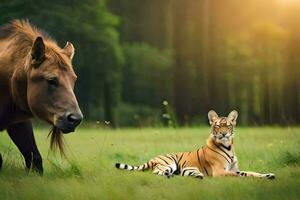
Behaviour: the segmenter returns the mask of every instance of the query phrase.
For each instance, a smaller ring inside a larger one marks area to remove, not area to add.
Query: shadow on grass
[[[300,151],[294,152],[287,151],[285,152],[281,155],[281,162],[286,166],[295,166],[300,165]]]
[[[55,161],[51,160],[48,159],[48,165],[50,165],[48,171],[45,175],[48,176],[55,178],[55,177],[60,178],[72,178],[70,177],[82,178],[82,173],[81,166],[75,161],[68,161],[68,164],[66,165],[61,164]]]

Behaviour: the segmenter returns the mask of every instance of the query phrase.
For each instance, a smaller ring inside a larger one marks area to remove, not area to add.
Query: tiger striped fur
[[[120,169],[144,171],[144,170],[151,169],[154,174],[169,177],[174,175],[189,176],[202,179],[205,176],[243,176],[265,178],[272,179],[276,176],[272,173],[263,174],[255,172],[245,171],[240,171],[238,167],[238,161],[235,153],[233,144],[234,130],[236,124],[236,120],[238,115],[237,111],[233,111],[226,117],[219,117],[215,111],[209,111],[208,116],[211,127],[211,133],[207,141],[206,145],[194,151],[178,153],[171,153],[158,156],[143,164],[138,166],[133,166],[126,164],[116,163],[116,168]]]

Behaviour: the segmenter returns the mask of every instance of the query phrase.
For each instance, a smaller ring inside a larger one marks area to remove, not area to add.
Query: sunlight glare
[[[281,4],[289,4],[300,3],[300,0],[279,0],[277,1]]]

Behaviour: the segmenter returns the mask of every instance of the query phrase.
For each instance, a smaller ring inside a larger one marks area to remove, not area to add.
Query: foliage
[[[126,62],[123,68],[122,93],[122,99],[126,102],[141,104],[141,103],[152,106],[157,106],[161,104],[163,100],[171,98],[172,85],[170,83],[172,80],[172,73],[171,68],[173,64],[173,58],[171,52],[167,51],[160,50],[156,48],[146,44],[133,43],[131,44],[124,44],[124,53]]]
[[[138,114],[152,108],[145,116],[152,116],[159,125],[161,117],[154,117],[162,114],[162,103],[165,99],[174,113],[174,121],[180,125],[192,125],[206,122],[206,112],[212,108],[224,115],[234,108],[240,112],[240,122],[245,125],[278,124],[283,125],[300,123],[300,64],[299,53],[300,31],[299,26],[300,14],[300,3],[296,1],[272,0],[267,1],[255,0],[245,1],[230,0],[222,2],[203,0],[199,1],[147,0],[142,1],[136,0],[84,0],[80,1],[70,0],[59,1],[33,0],[1,0],[0,9],[0,18],[1,24],[15,18],[26,18],[51,34],[63,46],[68,39],[75,44],[76,51],[74,65],[79,78],[76,87],[77,95],[84,114],[87,121],[109,121],[112,126],[129,126],[138,124],[123,118],[129,111]]]
[[[123,42],[146,42],[162,49],[171,49],[174,57],[174,64],[171,70],[173,77],[171,84],[170,91],[174,92],[170,101],[174,107],[176,116],[180,125],[191,124],[199,118],[203,124],[206,120],[201,120],[209,109],[214,109],[224,115],[232,109],[237,109],[241,114],[241,123],[246,124],[286,124],[299,123],[300,109],[299,101],[300,82],[298,78],[300,74],[299,45],[299,29],[297,23],[300,18],[300,3],[295,1],[280,1],[274,0],[264,1],[254,0],[243,2],[232,0],[221,2],[205,0],[199,1],[174,1],[170,0],[160,1],[146,0],[141,4],[139,0],[125,1],[110,0],[109,4],[113,11],[122,18],[120,30]],[[143,94],[138,97],[142,98]]]
[[[45,30],[57,40],[61,46],[65,45],[66,41],[71,41],[74,45],[76,50],[76,54],[74,58],[74,67],[79,77],[76,89],[81,107],[84,113],[88,119],[97,119],[101,118],[110,121],[115,121],[113,114],[114,108],[119,101],[121,73],[121,66],[123,62],[123,55],[121,47],[119,43],[119,34],[116,29],[119,19],[108,11],[105,0],[93,0],[75,1],[71,0],[63,1],[33,1],[14,0],[1,3],[0,9],[6,12],[0,12],[0,18],[1,22],[7,22],[12,19],[17,18],[29,19],[30,22]],[[19,11],[17,7],[23,7]]]
[[[156,126],[160,124],[160,115],[161,111],[152,107],[145,105],[139,105],[135,104],[135,105],[124,103],[120,105],[119,112],[119,125],[122,127],[126,126],[147,127],[152,127]]]

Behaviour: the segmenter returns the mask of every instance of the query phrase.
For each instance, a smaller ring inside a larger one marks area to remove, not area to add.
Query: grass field
[[[114,163],[118,161],[134,164],[141,164],[156,155],[169,152],[189,151],[198,148],[204,144],[209,132],[208,126],[199,128],[167,129],[127,129],[123,130],[91,129],[80,129],[75,133],[66,136],[68,155],[68,160],[63,160],[57,155],[48,152],[49,142],[47,138],[47,130],[39,129],[36,133],[37,142],[44,159],[45,172],[43,178],[33,173],[25,175],[23,160],[17,149],[10,141],[6,133],[0,133],[0,151],[4,158],[4,165],[0,175],[0,199],[87,199],[211,199],[300,199],[300,128],[237,128],[234,142],[239,161],[240,170],[251,170],[261,172],[272,172],[276,174],[276,180],[231,177],[221,178],[206,177],[202,180],[177,176],[169,179],[153,175],[149,172],[131,172],[114,169]]]

